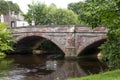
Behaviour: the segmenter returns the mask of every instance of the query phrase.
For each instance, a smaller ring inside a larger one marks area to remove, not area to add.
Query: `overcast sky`
[[[72,2],[76,2],[83,1],[85,0],[5,0],[8,1],[13,1],[13,2],[18,4],[20,7],[22,11],[26,13],[28,9],[27,5],[32,3],[32,1],[36,2],[37,1],[44,3],[45,1],[45,4],[50,5],[52,3],[57,4],[55,5],[59,8],[67,8],[67,5]]]

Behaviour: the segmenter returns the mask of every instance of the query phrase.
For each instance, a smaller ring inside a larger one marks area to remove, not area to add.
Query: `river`
[[[95,58],[89,58],[73,59],[51,59],[41,58],[40,56],[34,55],[9,55],[2,59],[0,61],[0,80],[64,80],[70,78],[80,77],[85,76],[92,74],[97,74],[97,73],[105,71],[106,67],[104,64],[97,59]],[[6,61],[6,65],[5,63]]]

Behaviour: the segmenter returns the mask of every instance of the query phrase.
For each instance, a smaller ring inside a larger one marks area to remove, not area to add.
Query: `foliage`
[[[77,3],[72,3],[68,4],[68,9],[72,10],[73,11],[77,14],[80,14],[81,6],[83,3],[84,2],[79,2]]]
[[[109,68],[111,69],[115,69],[120,68],[120,63],[119,65],[120,61],[120,34],[119,36],[120,32],[120,29],[116,29],[118,30],[110,30],[108,33],[108,38],[107,42],[103,45],[101,46],[102,52],[102,57],[105,62],[106,60],[106,64],[107,63]]]
[[[120,80],[120,75],[119,77],[120,71],[120,70],[116,70],[114,71],[110,71],[103,73],[98,74],[96,75],[92,75],[85,77],[72,79],[67,79],[70,80]]]
[[[57,9],[54,14],[55,19],[55,23],[53,24],[66,25],[64,24],[70,25],[77,24],[77,16],[73,11],[64,9]]]
[[[36,25],[52,25],[54,24],[57,25],[55,24],[60,25],[75,24],[77,24],[77,19],[78,21],[77,16],[74,12],[73,12],[70,10],[65,9],[61,9],[55,8],[57,7],[53,4],[49,6],[48,6],[44,4],[42,4],[38,2],[39,3],[34,3],[29,5],[28,7],[29,7],[28,13],[26,14],[24,14],[25,20],[27,20],[29,23],[30,25],[33,19],[34,20]]]
[[[4,0],[0,0],[0,14],[4,14],[8,13],[8,6],[5,4],[7,4]]]
[[[0,14],[4,14],[4,15],[8,14],[9,11],[12,11],[10,12],[14,11],[16,15],[17,14],[20,12],[20,8],[19,8],[18,4],[14,3],[11,1],[0,0]]]
[[[98,26],[100,25],[104,26],[109,29],[108,33],[107,34],[107,42],[103,45],[101,46],[103,59],[105,61],[107,61],[108,67],[109,65],[110,69],[113,69],[120,68],[119,62],[120,64],[120,58],[119,60],[120,56],[120,0],[86,0],[85,2],[80,4],[78,7],[80,7],[80,9],[77,9],[78,14],[79,16],[79,20],[83,21],[84,23],[89,25],[93,27],[93,28]],[[75,4],[74,6],[76,6]],[[72,9],[71,7],[70,9]]]
[[[81,19],[85,16],[83,16],[84,12],[84,7],[81,5],[84,5],[84,2],[79,2],[77,3],[72,3],[68,4],[68,9],[71,10],[78,15],[78,20],[79,24],[84,25],[88,24],[89,23],[85,23],[85,21]],[[85,19],[86,19],[86,18],[85,17]]]
[[[115,69],[120,68],[120,64],[119,66],[120,60],[120,24],[119,26],[120,22],[120,7],[119,3],[120,5],[120,0],[111,0],[107,1],[100,1],[104,3],[104,4],[99,5],[99,16],[101,17],[101,21],[104,23],[107,28],[109,28],[109,30],[107,34],[108,38],[107,36],[107,42],[101,47],[103,56],[103,60],[108,60],[108,61],[107,63],[110,69]],[[102,6],[104,5],[105,7]]]
[[[15,13],[16,14],[17,14],[21,11],[17,3],[13,3],[12,1],[7,1],[8,6],[10,11],[14,11]]]
[[[8,50],[12,50],[11,46],[12,38],[10,37],[12,37],[9,31],[6,26],[8,25],[5,23],[0,23],[0,54],[1,56],[4,52],[4,51]]]
[[[97,27],[100,25],[101,25],[101,21],[100,18],[97,13],[98,13],[98,7],[96,7],[100,4],[98,2],[94,0],[94,2],[91,1],[87,2],[88,1],[85,2],[71,3],[68,5],[68,9],[72,10],[76,13],[78,14],[78,19],[79,17],[80,24],[85,24],[86,26],[86,24],[92,27],[92,28]]]

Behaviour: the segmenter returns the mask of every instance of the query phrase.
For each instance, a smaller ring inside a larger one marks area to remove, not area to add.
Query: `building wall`
[[[22,17],[20,13],[16,15],[15,16],[14,12],[9,12],[9,13],[5,15],[1,15],[0,18],[0,22],[4,22],[8,23],[8,27],[15,27],[28,26],[29,25],[25,20],[24,22],[24,18],[23,15]]]

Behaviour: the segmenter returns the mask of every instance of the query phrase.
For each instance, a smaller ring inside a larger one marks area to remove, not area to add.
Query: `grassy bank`
[[[120,70],[115,70],[113,71],[109,71],[104,73],[93,75],[92,75],[85,77],[80,78],[68,79],[69,80],[120,80]]]

